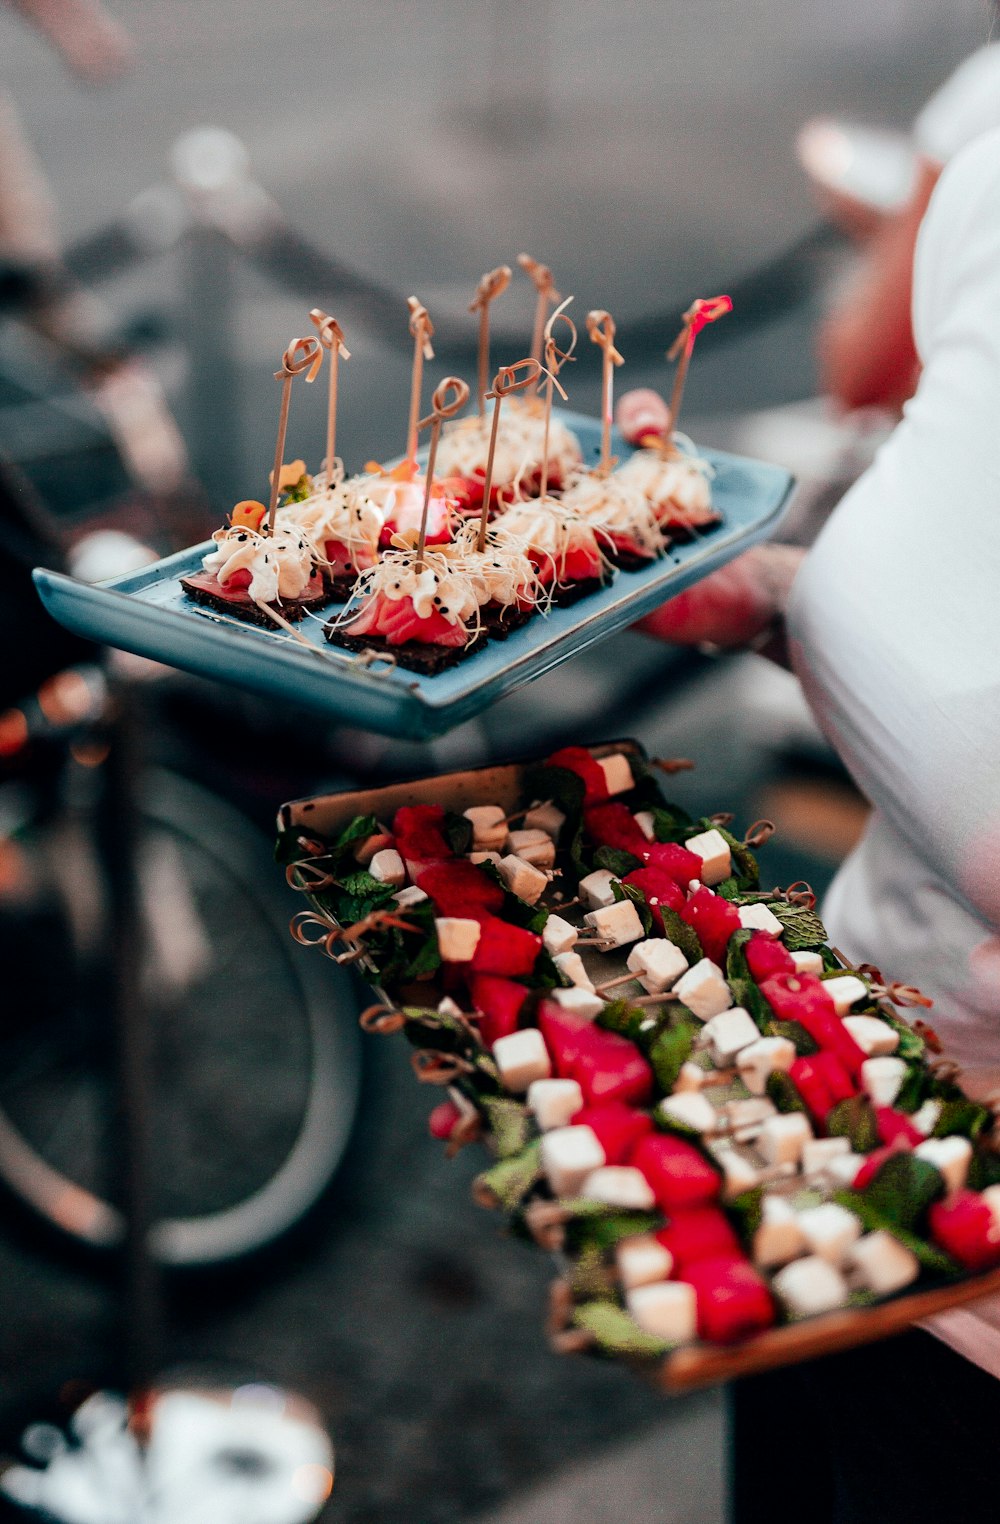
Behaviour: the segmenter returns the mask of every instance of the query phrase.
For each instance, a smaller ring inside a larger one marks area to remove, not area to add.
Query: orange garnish
[[[408,459],[404,459],[388,473],[391,480],[402,482],[411,482],[419,472],[419,468],[415,462]]]
[[[230,516],[231,524],[236,527],[243,527],[258,531],[267,513],[267,507],[262,503],[255,500],[243,500],[235,505]]]
[[[278,486],[280,492],[284,492],[289,488],[297,485],[307,473],[306,463],[302,460],[298,459],[281,467]]]

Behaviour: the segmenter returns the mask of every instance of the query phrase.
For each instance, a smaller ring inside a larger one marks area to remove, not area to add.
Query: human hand
[[[677,596],[639,622],[638,628],[650,635],[685,646],[706,643],[725,648],[747,646],[772,627],[785,612],[791,587],[805,551],[797,547],[778,545],[757,546]]]
[[[96,0],[11,0],[12,4],[48,38],[71,70],[88,83],[99,85],[113,81],[128,71],[133,65],[135,50],[129,34]]]

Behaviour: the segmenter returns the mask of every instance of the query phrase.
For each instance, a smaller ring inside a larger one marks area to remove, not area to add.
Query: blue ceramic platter
[[[617,632],[773,532],[793,486],[792,476],[775,466],[706,449],[700,452],[714,465],[713,500],[724,519],[721,525],[637,572],[620,572],[605,588],[570,606],[536,618],[502,642],[492,641],[457,666],[429,677],[378,663],[371,667],[324,641],[321,622],[308,618],[298,627],[315,648],[309,652],[285,632],[259,629],[191,603],[177,579],[198,569],[208,544],[182,551],[136,573],[91,586],[39,568],[34,579],[47,610],[65,627],[85,637],[260,694],[303,703],[363,729],[414,739],[432,738],[471,718],[507,693]],[[600,423],[596,420],[565,412],[561,416],[578,435],[586,460],[599,459]],[[620,460],[631,453],[618,436],[612,446]]]

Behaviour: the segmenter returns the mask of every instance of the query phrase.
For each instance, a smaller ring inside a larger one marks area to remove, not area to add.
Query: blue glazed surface
[[[184,594],[177,579],[199,568],[206,545],[182,551],[136,573],[93,587],[45,570],[35,571],[35,581],[46,608],[60,623],[83,636],[266,696],[298,701],[366,729],[419,740],[439,735],[477,714],[508,692],[620,630],[774,531],[794,481],[786,470],[704,448],[701,452],[714,465],[713,500],[724,519],[721,526],[639,571],[619,573],[608,586],[575,604],[536,618],[502,642],[492,642],[455,667],[430,677],[380,665],[371,670],[324,640],[321,621],[307,618],[299,627],[315,649],[309,652],[285,633],[251,627],[193,604]],[[564,412],[563,419],[577,432],[587,461],[599,458],[600,422]],[[631,453],[618,437],[612,445],[620,460]]]

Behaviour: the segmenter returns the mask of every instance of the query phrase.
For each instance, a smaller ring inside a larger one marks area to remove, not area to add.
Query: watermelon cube
[[[419,873],[416,880],[417,884],[430,898],[441,915],[447,917],[477,918],[481,915],[500,913],[504,904],[504,892],[502,887],[478,866],[464,859],[456,859],[452,861],[436,863]]]
[[[681,918],[695,931],[706,955],[722,969],[726,967],[726,951],[730,936],[742,929],[737,908],[719,895],[714,894],[709,888],[701,887],[692,893],[680,909]]]
[[[647,843],[641,855],[649,868],[656,870],[673,881],[680,888],[686,891],[691,880],[700,880],[702,864],[702,859],[682,845],[675,843]]]
[[[799,1057],[791,1064],[788,1073],[805,1105],[817,1125],[821,1127],[834,1103],[832,1094],[822,1069],[817,1067],[814,1060],[819,1054],[812,1057]]]
[[[792,957],[781,943],[766,935],[758,932],[751,936],[745,945],[745,954],[750,973],[759,985],[776,974],[784,973],[793,974],[797,971]]]
[[[688,1266],[682,1278],[694,1287],[697,1299],[698,1332],[702,1339],[715,1343],[732,1343],[770,1327],[775,1321],[775,1307],[766,1283],[745,1257],[721,1257],[696,1261]]]
[[[714,1202],[720,1193],[720,1175],[694,1146],[680,1138],[658,1133],[644,1137],[637,1146],[631,1161],[645,1176],[653,1190],[658,1204],[665,1211],[670,1213]]]
[[[707,1205],[673,1213],[667,1227],[656,1233],[656,1238],[672,1255],[676,1269],[683,1273],[688,1264],[707,1258],[739,1258],[743,1252],[739,1241],[728,1219],[718,1207]]]
[[[622,1165],[630,1162],[632,1153],[642,1138],[653,1131],[653,1120],[645,1113],[616,1100],[585,1107],[572,1117],[573,1125],[589,1125],[603,1145],[608,1165]]]
[[[594,843],[629,852],[640,859],[644,856],[649,843],[629,808],[620,801],[608,802],[585,808],[584,820],[586,831]]]
[[[469,989],[474,1008],[481,1013],[479,1028],[483,1043],[489,1049],[498,1038],[509,1035],[519,1028],[521,1014],[529,993],[524,985],[496,975],[473,974],[469,981]]]
[[[613,1101],[641,1107],[651,1101],[653,1090],[653,1072],[647,1060],[630,1040],[616,1033],[592,1026],[581,1040],[571,1075],[580,1083],[586,1103],[593,1105]]]
[[[932,1240],[966,1268],[975,1271],[985,1270],[1000,1264],[1000,1225],[989,1204],[975,1191],[963,1189],[931,1205],[928,1213]]]
[[[546,1042],[557,1076],[564,1078],[575,1078],[575,1064],[583,1043],[592,1031],[592,1023],[585,1018],[565,1008],[552,999],[542,999],[538,1009],[538,1025]]]
[[[875,1107],[879,1138],[883,1144],[895,1148],[904,1145],[908,1148],[914,1148],[924,1141],[924,1135],[914,1126],[911,1117],[891,1107]]]
[[[604,771],[586,748],[580,747],[566,747],[556,752],[546,759],[546,765],[565,769],[574,773],[581,778],[585,786],[585,805],[605,800],[609,797],[609,790]]]
[[[475,973],[500,975],[513,978],[531,974],[542,946],[541,936],[485,913],[481,918],[481,934],[470,964]]]

